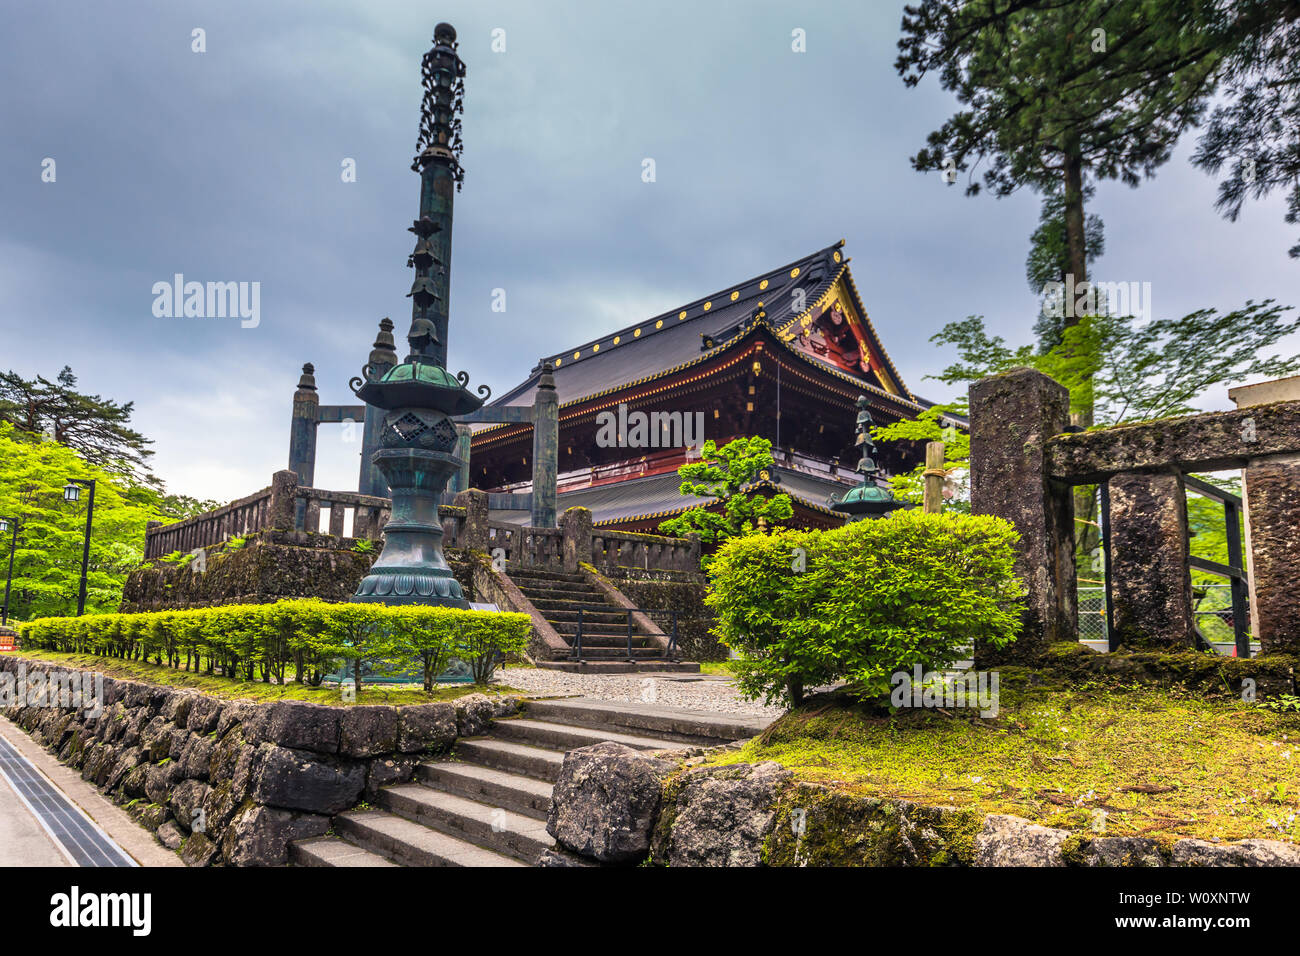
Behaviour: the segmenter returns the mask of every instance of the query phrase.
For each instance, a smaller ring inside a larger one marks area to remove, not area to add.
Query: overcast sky
[[[303,361],[315,362],[322,403],[352,403],[346,383],[364,364],[379,318],[390,315],[403,335],[410,318],[407,227],[418,208],[418,178],[409,168],[418,131],[421,59],[439,19],[455,24],[468,70],[464,120],[466,187],[456,200],[449,365],[500,392],[523,379],[539,357],[711,292],[844,238],[858,287],[886,347],[914,391],[941,400],[954,390],[923,378],[953,360],[926,340],[945,323],[977,312],[1014,345],[1029,340],[1037,304],[1024,279],[1024,260],[1039,208],[1034,195],[968,198],[907,162],[955,105],[934,79],[907,90],[893,69],[902,3],[680,2],[261,2],[165,3],[24,3],[6,11],[0,61],[0,367],[51,377],[68,363],[84,389],[136,404],[135,425],[156,441],[156,469],[172,491],[226,500],[254,492],[286,465],[291,398]],[[1237,308],[1250,297],[1300,305],[1300,264],[1285,255],[1297,238],[1278,198],[1250,205],[1236,224],[1214,212],[1215,181],[1188,165],[1191,142],[1139,190],[1104,182],[1091,209],[1106,221],[1106,252],[1093,271],[1099,280],[1151,282],[1155,315],[1180,315],[1201,307]],[[178,273],[188,280],[261,282],[261,321],[154,317],[152,285]],[[316,484],[354,490],[359,445],[322,425]],[[792,52],[792,30],[806,31],[806,53]],[[342,182],[341,164],[355,159],[357,182]],[[506,312],[492,311],[493,289],[506,290]],[[43,159],[55,160],[56,181],[41,182]],[[205,30],[206,52],[192,52],[193,29]],[[643,159],[655,160],[656,182],[642,182]],[[491,50],[495,29],[504,30],[505,52]]]

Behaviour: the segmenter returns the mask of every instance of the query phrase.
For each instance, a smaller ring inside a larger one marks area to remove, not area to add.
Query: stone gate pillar
[[[1113,622],[1118,644],[1129,649],[1183,650],[1194,646],[1194,617],[1192,612],[1187,511],[1184,485],[1180,473],[1126,472],[1109,479],[1110,501],[1109,523]]]
[[[293,399],[289,457],[289,469],[297,474],[299,484],[310,487],[313,483],[316,453],[317,431],[319,423],[319,402],[314,375],[314,367],[310,362],[303,366],[302,375]]]
[[[1300,654],[1300,457],[1288,456],[1249,463],[1244,472],[1250,525],[1250,545],[1255,586],[1252,622],[1253,633],[1261,639],[1261,653]]]
[[[1032,658],[1050,642],[1077,639],[1073,512],[1069,487],[1049,478],[1045,466],[1044,446],[1048,439],[1064,430],[1069,421],[1069,394],[1065,388],[1046,375],[1029,368],[1018,368],[974,382],[969,389],[971,428],[970,476],[972,513],[998,516],[1010,521],[1021,535],[1015,567],[1027,590],[1023,630],[1015,643],[1001,650],[976,643],[975,660],[980,667]]]
[[[374,452],[378,450],[385,411],[367,404],[365,410],[358,488],[359,493],[378,497],[390,497],[390,490],[382,473],[373,463]],[[365,373],[367,381],[376,382],[381,380],[399,361],[392,332],[395,324],[386,316],[379,322],[379,331],[372,347]]]
[[[543,367],[534,401],[533,438],[533,478],[532,487],[533,501],[531,521],[533,527],[556,528],[558,455],[558,399],[552,374],[553,368],[548,364]]]

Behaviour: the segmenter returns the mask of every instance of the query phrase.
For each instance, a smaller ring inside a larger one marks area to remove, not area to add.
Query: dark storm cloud
[[[418,203],[418,178],[407,169],[418,130],[419,62],[438,18],[455,23],[469,70],[464,121],[466,188],[456,201],[450,364],[500,391],[522,378],[539,357],[750,276],[844,237],[860,290],[889,351],[913,389],[939,399],[952,392],[923,378],[951,360],[926,341],[945,322],[980,312],[1011,342],[1026,341],[1036,305],[1023,277],[1023,261],[1038,209],[1033,195],[974,199],[910,169],[908,158],[953,108],[933,81],[908,91],[892,70],[901,3],[483,3],[50,4],[16,7],[0,40],[2,216],[0,223],[0,364],[30,375],[72,364],[85,388],[137,403],[137,424],[157,441],[157,468],[176,491],[227,499],[251,492],[286,462],[289,401],[303,361],[314,361],[324,403],[349,402],[346,382],[365,360],[379,317],[390,315],[403,333],[409,318],[408,225]],[[1262,204],[1231,225],[1213,213],[1214,182],[1187,167],[1186,149],[1139,190],[1103,184],[1095,204],[1108,229],[1098,278],[1152,282],[1156,315],[1239,305],[1248,297],[1300,302],[1300,285],[1278,203]],[[236,319],[155,318],[151,286],[180,272],[192,280],[261,282],[261,324],[244,329]],[[323,426],[318,484],[354,488],[358,446]],[[57,183],[39,181],[43,157],[57,161]],[[807,53],[791,52],[791,30],[806,30]],[[207,53],[191,52],[192,29],[206,30]],[[340,181],[343,159],[357,161],[357,183]],[[491,311],[493,289],[505,289],[507,312]],[[505,30],[506,52],[491,52],[492,30]],[[641,181],[643,159],[655,160],[656,182]]]

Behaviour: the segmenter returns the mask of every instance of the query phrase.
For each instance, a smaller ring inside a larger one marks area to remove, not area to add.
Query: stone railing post
[[[1300,531],[1300,455],[1249,462],[1245,470],[1246,502],[1249,513],[1249,540],[1254,584],[1253,631],[1260,640],[1262,653],[1300,654]]]
[[[298,476],[294,471],[283,470],[275,473],[272,478],[270,503],[268,511],[268,528],[276,530],[295,530],[295,506],[298,484]]]
[[[161,521],[153,520],[149,520],[146,526],[146,538],[144,556],[146,560],[160,556],[161,552],[157,551],[154,542],[156,539],[156,529],[160,528],[164,525]]]
[[[702,542],[700,533],[692,531],[686,535],[687,539],[691,542],[688,559],[689,565],[680,570],[697,571],[701,570],[702,547]]]
[[[1000,650],[978,643],[974,649],[977,666],[1030,659],[1051,642],[1076,639],[1076,577],[1074,559],[1073,507],[1068,486],[1052,480],[1045,469],[1044,444],[1069,424],[1069,393],[1063,386],[1035,369],[1019,368],[979,380],[970,386],[971,434],[970,474],[972,513],[998,516],[1012,522],[1021,536],[1015,567],[1027,590],[1023,630],[1015,643]]]
[[[532,505],[531,516],[532,527],[554,528],[556,523],[558,456],[558,397],[555,389],[551,366],[547,363],[543,368],[534,400],[533,435]]]
[[[1192,613],[1188,526],[1184,484],[1179,473],[1125,472],[1109,479],[1111,587],[1114,635],[1119,644],[1127,648],[1178,650],[1194,647],[1194,618]]]
[[[559,519],[562,532],[563,566],[566,573],[575,573],[581,563],[590,563],[592,559],[592,516],[590,510],[580,507],[566,509]]]
[[[488,552],[489,533],[488,522],[489,518],[488,497],[486,492],[476,489],[472,489],[456,493],[453,504],[465,508],[465,517],[461,532],[460,547],[467,550]]]

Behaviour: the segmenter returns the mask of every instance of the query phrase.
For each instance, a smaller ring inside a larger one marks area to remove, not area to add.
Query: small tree
[[[324,634],[337,656],[351,662],[356,694],[359,699],[362,689],[364,668],[368,663],[373,669],[382,670],[398,651],[398,645],[391,622],[387,619],[389,610],[382,605],[349,603],[331,607],[329,613],[323,616]]]
[[[758,437],[737,438],[719,449],[713,440],[705,441],[700,461],[687,463],[677,470],[683,480],[679,490],[681,495],[715,499],[710,505],[698,505],[660,524],[660,531],[678,536],[697,532],[703,542],[712,544],[752,533],[758,528],[760,517],[770,528],[791,519],[793,512],[790,497],[785,494],[766,495],[746,490],[775,466],[770,440]]]
[[[488,685],[495,671],[499,657],[519,654],[525,650],[531,630],[531,623],[524,614],[490,614],[457,612],[450,621],[454,635],[455,655],[470,665],[475,684]]]
[[[722,545],[715,558],[707,603],[717,615],[716,635],[743,655],[736,665],[740,688],[748,697],[799,703],[805,688],[845,681],[851,693],[873,702],[888,696],[892,675],[918,665],[927,670],[947,667],[976,641],[1000,648],[1014,640],[1021,627],[1023,587],[1014,573],[1016,532],[1010,522],[991,516],[900,511],[885,519],[861,521],[823,532],[784,531],[778,534],[734,539]]]
[[[404,651],[412,654],[421,662],[424,692],[432,692],[435,680],[446,668],[455,650],[455,615],[440,608],[394,608],[392,622],[394,637]]]

